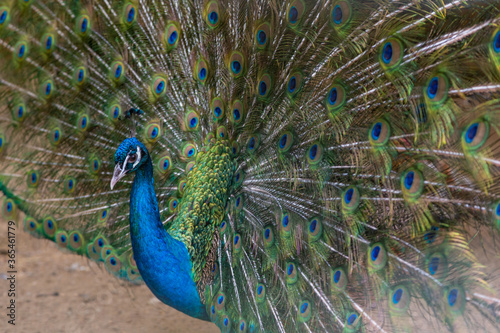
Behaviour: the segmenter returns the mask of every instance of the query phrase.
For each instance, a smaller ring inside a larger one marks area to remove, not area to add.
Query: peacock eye
[[[128,162],[133,163],[135,163],[137,161],[137,157],[138,157],[136,153],[129,155],[129,159]]]

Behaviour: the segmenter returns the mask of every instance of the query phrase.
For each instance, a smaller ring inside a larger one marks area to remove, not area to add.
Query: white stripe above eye
[[[137,164],[138,164],[141,159],[141,151],[139,147],[137,145],[137,158],[134,164],[133,163],[133,168],[135,168]]]
[[[124,161],[121,169],[123,170],[121,171],[124,171],[127,163],[130,157],[131,156],[127,154],[127,155]]]

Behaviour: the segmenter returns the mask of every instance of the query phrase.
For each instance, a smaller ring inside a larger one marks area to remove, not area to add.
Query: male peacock
[[[102,262],[110,273],[134,283],[144,282],[161,301],[194,317],[215,322],[223,331],[330,332],[414,332],[426,327],[435,331],[496,330],[500,306],[494,277],[500,267],[495,240],[500,221],[500,1],[426,0],[253,0],[177,0],[61,1],[8,0],[0,2],[0,111],[0,188],[3,195],[2,214],[9,221],[23,214],[25,228],[33,234],[55,241],[60,247]]]

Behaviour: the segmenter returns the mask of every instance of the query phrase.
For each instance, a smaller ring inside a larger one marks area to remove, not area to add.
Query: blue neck
[[[156,195],[153,184],[153,167],[149,156],[148,161],[141,166],[136,172],[130,199],[130,222],[131,238],[134,256],[138,268],[146,284],[156,297],[166,304],[193,317],[209,321],[205,307],[201,302],[192,273],[192,264],[187,249],[183,243],[171,237],[164,227],[161,222]]]

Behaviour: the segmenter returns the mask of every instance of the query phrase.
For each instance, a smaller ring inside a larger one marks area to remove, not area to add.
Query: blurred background
[[[16,262],[17,266],[16,297],[16,327],[7,324],[6,307],[9,303],[7,273],[7,222],[0,220],[0,332],[103,332],[180,332],[215,333],[220,331],[214,324],[192,318],[167,306],[159,301],[144,284],[135,286],[115,278],[106,272],[104,267],[81,256],[65,253],[57,248],[56,244],[46,240],[34,238],[25,232],[18,225],[16,232]]]

